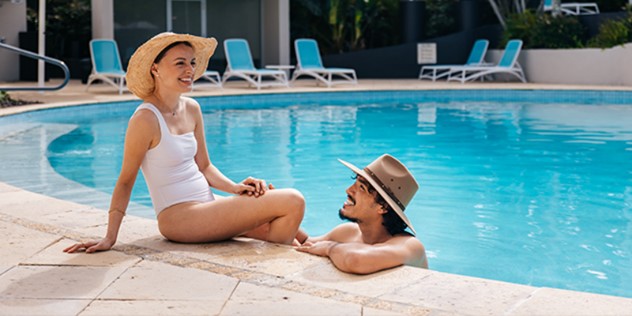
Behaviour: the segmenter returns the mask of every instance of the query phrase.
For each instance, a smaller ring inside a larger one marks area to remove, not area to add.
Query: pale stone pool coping
[[[290,247],[243,239],[220,243],[192,245],[178,244],[165,241],[158,232],[155,220],[126,216],[117,245],[113,251],[89,255],[83,253],[70,255],[60,251],[70,243],[102,237],[108,220],[103,210],[26,191],[0,182],[0,229],[3,233],[0,251],[0,310],[8,314],[27,314],[40,313],[82,315],[111,314],[178,314],[341,315],[465,315],[498,314],[521,315],[617,315],[632,314],[632,299],[555,289],[534,287],[407,267],[402,267],[367,276],[349,275],[338,271],[325,259],[297,252]],[[54,96],[49,96],[50,103],[35,106],[1,109],[0,113],[75,104],[133,99],[129,94],[120,97],[106,90],[95,89],[96,93],[81,93],[82,85],[75,83],[69,88],[66,104],[61,100],[53,102]],[[419,83],[415,80],[361,82],[360,86],[351,89],[458,88],[463,85]],[[253,89],[228,89],[200,91],[199,95],[258,93]],[[323,88],[295,88],[286,91],[329,91]],[[512,88],[512,84],[494,84],[493,88]],[[484,88],[490,88],[490,84],[475,84]],[[270,94],[281,89],[263,91]]]

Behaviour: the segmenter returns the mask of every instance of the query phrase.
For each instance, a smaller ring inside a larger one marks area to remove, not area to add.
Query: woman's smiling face
[[[191,92],[193,85],[196,62],[193,48],[184,44],[179,44],[168,50],[160,61],[152,66],[152,71],[156,84],[156,90],[168,89],[172,91],[185,92]]]

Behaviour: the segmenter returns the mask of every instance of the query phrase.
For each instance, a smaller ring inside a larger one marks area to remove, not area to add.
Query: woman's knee
[[[304,197],[301,192],[295,189],[284,189],[283,195],[284,203],[289,209],[298,214],[302,217],[305,207],[305,201]]]

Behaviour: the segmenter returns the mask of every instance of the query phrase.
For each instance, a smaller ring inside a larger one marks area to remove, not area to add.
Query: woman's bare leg
[[[305,204],[303,196],[295,189],[278,189],[268,191],[261,197],[233,196],[206,203],[184,203],[172,206],[164,210],[159,214],[158,221],[161,233],[170,240],[182,242],[203,242],[225,240],[251,231],[269,222],[269,231],[265,240],[278,243],[291,244],[295,237],[303,217]],[[252,234],[260,233],[259,229]],[[263,237],[259,235],[253,237]]]
[[[247,237],[252,238],[263,240],[267,240],[268,237],[270,232],[270,227],[271,227],[270,223],[266,223],[246,232],[239,236]]]

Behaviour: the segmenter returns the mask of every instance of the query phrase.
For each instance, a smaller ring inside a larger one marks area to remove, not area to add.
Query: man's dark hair
[[[404,234],[409,234],[405,230],[408,226],[406,224],[386,201],[368,181],[361,178],[363,183],[367,186],[368,192],[375,196],[376,203],[381,205],[384,210],[387,212],[383,214],[383,220],[382,224],[387,230],[391,235]],[[357,178],[357,174],[354,178]]]

